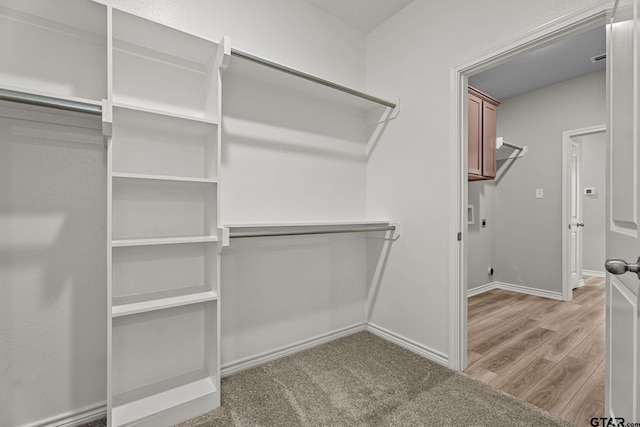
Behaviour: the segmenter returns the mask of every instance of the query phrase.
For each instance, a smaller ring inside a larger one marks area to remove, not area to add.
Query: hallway
[[[469,298],[468,303],[468,366],[465,373],[494,387],[553,413],[579,426],[588,426],[590,418],[604,416],[605,323],[605,279],[597,277],[585,277],[585,286],[574,290],[572,302],[559,301],[497,289]]]

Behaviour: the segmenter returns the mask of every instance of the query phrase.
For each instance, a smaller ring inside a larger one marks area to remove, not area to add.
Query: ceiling
[[[469,78],[469,84],[499,100],[503,100],[519,94],[578,77],[593,72],[604,70],[606,66],[606,60],[594,64],[590,61],[591,57],[606,53],[606,40],[604,26],[574,36],[537,50],[517,57],[508,62]],[[382,23],[414,1],[415,0],[301,0],[339,19],[354,28],[365,33],[369,33]]]
[[[503,100],[519,94],[594,72],[604,70],[606,66],[606,60],[594,64],[589,60],[592,57],[606,52],[606,41],[605,30],[604,26],[580,34],[518,57],[506,63],[470,77],[468,84],[499,100]]]
[[[412,2],[414,0],[302,0],[341,20],[357,30],[368,33],[392,16]]]

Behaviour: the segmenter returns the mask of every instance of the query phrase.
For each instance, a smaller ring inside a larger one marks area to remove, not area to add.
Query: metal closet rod
[[[516,150],[522,151],[523,149],[523,147],[503,141],[502,144],[503,145],[512,148]]]
[[[58,98],[15,91],[3,89],[0,89],[0,100],[51,108],[94,115],[102,115],[102,110],[101,106],[76,101],[72,101]]]
[[[254,232],[230,232],[228,236],[231,238],[269,237],[282,236],[311,235],[345,233],[364,232],[389,231],[393,231],[396,230],[396,226],[391,225],[387,226],[379,226],[342,228],[318,230],[306,230],[293,231],[271,232],[256,231]]]
[[[367,100],[392,108],[396,108],[397,104],[341,85],[335,83],[306,73],[265,59],[233,48],[231,50],[231,55],[280,71],[287,73],[291,75],[317,83]]]

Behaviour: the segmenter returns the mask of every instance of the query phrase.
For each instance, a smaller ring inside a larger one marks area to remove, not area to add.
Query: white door
[[[640,254],[639,218],[640,202],[638,183],[640,160],[640,152],[638,148],[638,40],[638,0],[622,0],[613,14],[612,20],[608,27],[608,46],[607,50],[609,113],[609,160],[607,177],[609,189],[607,197],[607,258],[607,270],[616,274],[607,274],[607,329],[606,416],[624,418],[626,422],[638,422],[638,304],[639,276],[626,270],[637,270],[636,260]]]
[[[582,180],[580,151],[581,147],[579,143],[572,140],[571,149],[571,213],[570,231],[571,247],[571,257],[570,261],[571,265],[571,288],[574,289],[578,287],[582,276],[582,228],[584,225],[582,222],[582,211],[581,194]]]

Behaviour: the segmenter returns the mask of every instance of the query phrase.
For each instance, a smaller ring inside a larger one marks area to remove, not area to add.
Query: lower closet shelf
[[[212,236],[194,236],[172,237],[147,238],[137,239],[117,239],[112,241],[112,247],[144,246],[155,245],[177,244],[194,243],[201,243],[214,242],[218,241],[217,236],[210,235]]]
[[[217,390],[213,381],[203,370],[147,386],[114,396],[114,406],[112,412],[112,422],[113,426],[129,425],[128,424],[176,407],[200,400],[206,400],[200,404],[210,405],[207,399],[213,399]]]
[[[217,300],[217,294],[212,291],[203,291],[205,292],[190,293],[179,295],[169,296],[167,292],[160,292],[156,294],[156,298],[152,298],[150,294],[143,301],[136,301],[132,298],[120,298],[120,301],[112,306],[112,316],[117,317],[142,313],[158,310]]]

